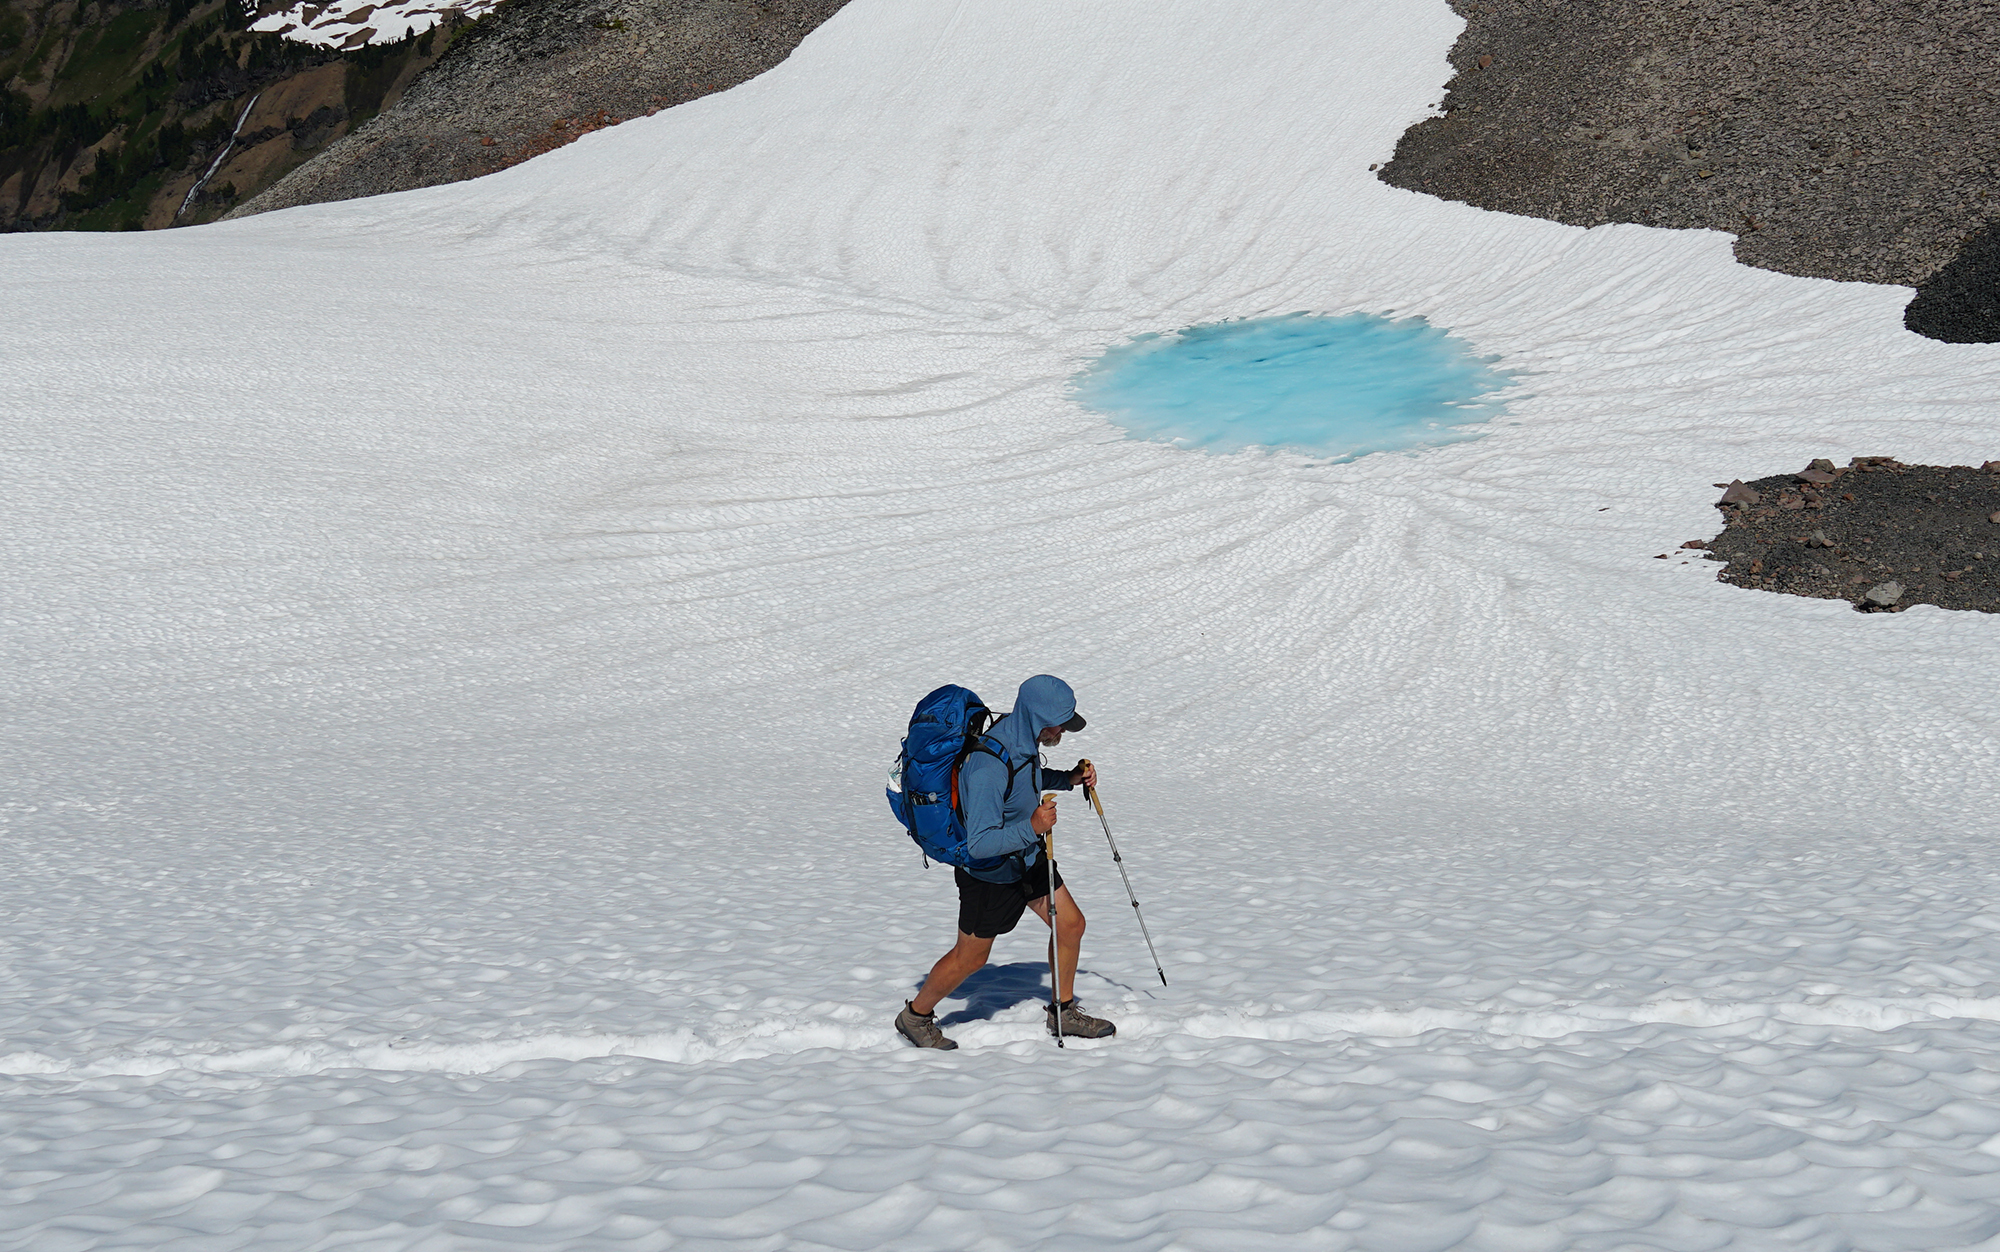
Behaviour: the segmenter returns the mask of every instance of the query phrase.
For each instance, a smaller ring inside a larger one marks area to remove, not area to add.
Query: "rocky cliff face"
[[[435,66],[409,86],[397,102],[228,215],[234,217],[298,205],[347,199],[457,181],[497,171],[574,140],[582,134],[733,86],[780,63],[809,32],[841,7],[842,0],[509,0],[457,36]]]

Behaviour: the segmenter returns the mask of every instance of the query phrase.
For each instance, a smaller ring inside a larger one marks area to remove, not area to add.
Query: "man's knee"
[[[1063,935],[1081,935],[1087,928],[1087,919],[1074,901],[1060,896],[1054,911],[1055,924],[1060,926]],[[1047,900],[1036,901],[1036,911],[1046,923],[1051,916]]]
[[[1058,918],[1066,931],[1073,930],[1080,933],[1087,927],[1087,918],[1066,888],[1057,894]]]
[[[965,932],[959,932],[957,941],[954,951],[959,961],[976,967],[986,964],[995,939],[975,936]]]

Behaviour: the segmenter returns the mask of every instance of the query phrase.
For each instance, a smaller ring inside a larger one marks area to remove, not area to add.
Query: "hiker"
[[[1095,766],[1083,763],[1067,771],[1045,771],[1040,764],[1041,748],[1058,746],[1064,733],[1084,729],[1071,686],[1057,677],[1039,674],[1021,684],[1013,710],[995,721],[985,736],[1004,749],[1013,769],[990,751],[969,751],[958,773],[958,799],[966,833],[966,851],[974,858],[1000,858],[995,868],[953,868],[960,901],[957,942],[933,967],[918,995],[897,1015],[897,1030],[919,1048],[957,1048],[935,1023],[936,1005],[987,962],[995,937],[1012,931],[1026,909],[1048,923],[1051,902],[1056,912],[1056,953],[1051,967],[1061,1014],[1060,1036],[1098,1039],[1116,1033],[1113,1023],[1081,1013],[1074,1003],[1074,976],[1086,921],[1056,869],[1051,895],[1051,867],[1043,852],[1043,839],[1057,822],[1054,802],[1040,803],[1041,792],[1097,785]],[[1057,1006],[1045,1007],[1050,1034],[1057,1034]]]

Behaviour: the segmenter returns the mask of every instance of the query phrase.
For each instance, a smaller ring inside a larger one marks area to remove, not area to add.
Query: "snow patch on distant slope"
[[[292,41],[328,47],[349,48],[393,42],[429,31],[455,15],[474,20],[495,7],[499,0],[462,0],[458,3],[439,3],[434,0],[390,0],[386,3],[371,3],[367,0],[334,0],[330,3],[300,3],[264,16],[251,25],[252,30],[277,33]]]

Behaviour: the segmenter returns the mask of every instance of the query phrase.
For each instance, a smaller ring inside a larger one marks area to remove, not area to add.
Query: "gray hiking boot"
[[[898,1015],[895,1024],[899,1033],[917,1047],[949,1050],[956,1049],[959,1045],[944,1035],[935,1020],[935,1014],[918,1014],[907,1001],[904,1008]]]
[[[1062,1020],[1060,1033],[1064,1037],[1095,1039],[1114,1035],[1117,1029],[1112,1022],[1084,1014],[1073,999],[1061,1003]],[[1052,1036],[1057,1035],[1056,1010],[1052,1005],[1044,1008],[1049,1031]]]

